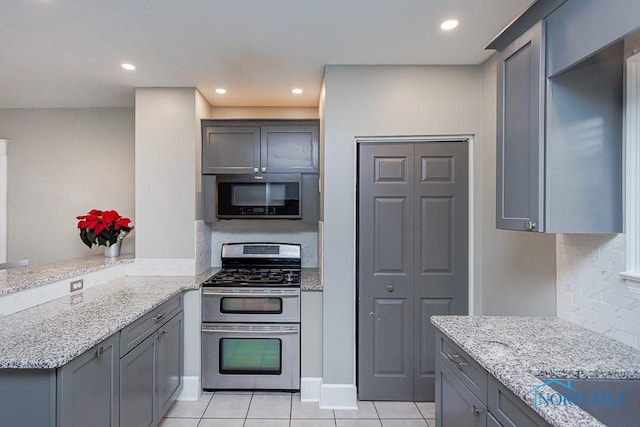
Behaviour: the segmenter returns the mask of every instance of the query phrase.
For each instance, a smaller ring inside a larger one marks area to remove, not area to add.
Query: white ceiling
[[[0,0],[0,108],[123,106],[134,106],[134,87],[197,87],[213,106],[317,106],[324,64],[479,64],[491,54],[482,48],[502,29],[531,4],[530,0],[181,0]],[[439,29],[439,22],[452,17],[460,20],[460,26],[451,33]],[[123,61],[137,65],[135,72],[126,72],[119,67]],[[214,94],[215,87],[225,87],[229,92],[223,96]],[[295,96],[289,91],[294,87],[304,88],[304,95]]]

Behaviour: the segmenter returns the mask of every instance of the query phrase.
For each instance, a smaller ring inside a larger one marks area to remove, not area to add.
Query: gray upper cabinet
[[[569,0],[554,10],[499,53],[497,112],[497,171],[496,228],[552,233],[618,233],[622,231],[622,172],[624,48],[617,32],[606,39],[585,37],[591,45],[587,48],[573,38],[573,33],[592,32],[594,27],[609,26],[608,18],[596,18],[598,10],[604,16],[602,2]],[[636,24],[640,27],[640,14],[634,13]],[[627,11],[637,10],[640,6],[635,5]]]
[[[548,53],[548,76],[553,76],[565,70],[622,38],[626,35],[640,28],[640,0],[569,0],[547,17]]]
[[[115,427],[119,425],[118,401],[119,379],[119,336],[115,334],[95,347],[65,365],[57,371],[57,425],[68,427],[82,427],[86,426],[105,427]]]
[[[319,156],[318,141],[319,126],[317,120],[255,121],[236,121],[202,120],[203,132],[203,174],[283,173],[317,173]]]
[[[290,125],[288,126],[265,126],[261,128],[261,172],[277,173],[284,172],[318,173],[318,127],[309,125],[301,126]]]
[[[499,54],[498,78],[497,183],[497,205],[496,222],[497,228],[516,230],[542,230],[541,194],[543,173],[544,133],[542,126],[544,122],[544,99],[543,22],[539,22]]]
[[[250,173],[258,172],[260,161],[260,127],[238,126],[213,126],[203,128],[203,173],[207,174]]]

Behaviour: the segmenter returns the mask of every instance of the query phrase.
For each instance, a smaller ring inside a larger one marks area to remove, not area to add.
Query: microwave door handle
[[[227,292],[213,291],[205,289],[203,291],[203,295],[218,296],[226,297],[259,298],[269,297],[274,298],[293,298],[301,296],[299,293],[271,293],[267,292],[261,293],[241,293]]]
[[[231,328],[218,327],[216,328],[207,328],[206,326],[202,326],[202,333],[209,333],[231,335],[241,335],[245,334],[258,335],[273,335],[294,334],[298,334],[300,330],[292,328],[285,328],[274,330],[238,330]]]

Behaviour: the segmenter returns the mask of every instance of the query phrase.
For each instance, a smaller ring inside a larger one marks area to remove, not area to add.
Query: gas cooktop
[[[241,269],[231,268],[226,268],[213,275],[203,283],[203,286],[300,286],[300,270],[284,269],[245,268]]]

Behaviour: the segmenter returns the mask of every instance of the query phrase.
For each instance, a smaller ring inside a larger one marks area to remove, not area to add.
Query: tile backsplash
[[[640,295],[629,291],[619,273],[625,270],[625,234],[603,235],[579,234],[558,234],[556,240],[557,274],[557,313],[560,317],[640,349]]]
[[[318,268],[318,224],[292,220],[225,220],[217,222],[211,224],[211,265],[216,267],[221,265],[221,243],[252,242],[301,243],[302,267]]]

